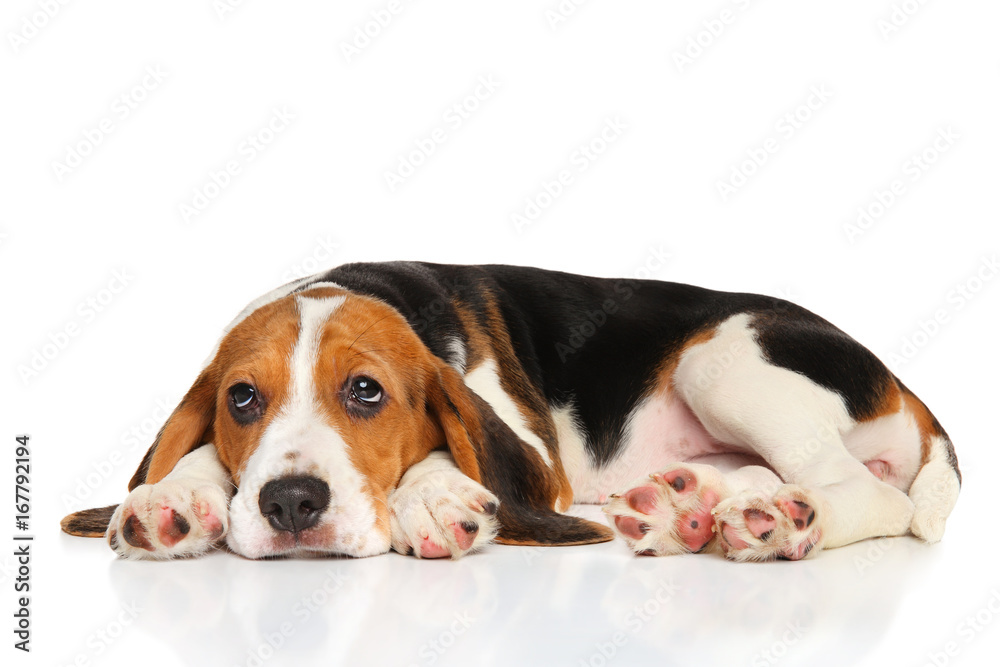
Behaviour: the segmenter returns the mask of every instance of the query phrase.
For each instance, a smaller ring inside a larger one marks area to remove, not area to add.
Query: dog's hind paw
[[[713,512],[722,548],[728,558],[739,561],[798,560],[818,551],[822,538],[822,513],[817,509],[818,501],[805,489],[792,485],[783,485],[772,498],[760,493],[749,493],[727,499],[719,504]]]
[[[608,516],[610,525],[627,543],[634,552],[645,555],[665,555],[707,551],[714,539],[712,511],[724,493],[721,473],[707,465],[678,463],[667,467],[664,471],[650,475],[648,480],[640,483],[626,492],[612,496],[603,510]]]

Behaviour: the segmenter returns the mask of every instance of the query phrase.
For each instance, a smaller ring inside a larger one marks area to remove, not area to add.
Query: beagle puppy
[[[493,541],[522,545],[576,545],[608,541],[616,534],[637,554],[660,555],[715,551],[735,560],[796,559],[868,538],[911,534],[933,543],[941,538],[961,482],[953,445],[933,414],[872,353],[821,317],[782,299],[647,280],[603,279],[514,266],[465,266],[396,262],[348,265],[292,282],[255,300],[230,324],[201,373],[163,427],[136,472],[121,505],[73,513],[61,522],[68,534],[101,537],[123,558],[158,559],[197,555],[222,545],[247,558],[317,554],[371,556],[393,550],[422,558],[459,557]],[[563,513],[574,503],[603,503],[609,526]]]

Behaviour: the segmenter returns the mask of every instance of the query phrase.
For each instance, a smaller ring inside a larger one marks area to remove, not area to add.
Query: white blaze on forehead
[[[524,417],[515,403],[502,388],[495,360],[488,358],[464,377],[464,381],[467,386],[489,404],[500,419],[505,422],[517,436],[537,451],[539,455],[547,466],[552,466],[552,461],[547,448],[539,436],[530,430]]]
[[[354,467],[348,455],[347,445],[340,433],[321,416],[315,390],[315,371],[324,325],[345,301],[345,296],[318,298],[300,296],[295,299],[300,315],[300,332],[290,360],[290,383],[288,397],[262,436],[260,444],[248,460],[239,490],[231,505],[231,528],[229,543],[238,552],[250,557],[269,555],[275,532],[260,512],[258,502],[260,490],[270,480],[293,475],[309,475],[317,477],[328,484],[331,498],[329,507],[322,516],[316,530],[333,525],[332,538],[319,550],[362,556],[385,552],[389,544],[388,531],[383,535],[376,529],[376,514],[372,499],[364,491],[366,480]]]
[[[210,354],[203,364],[203,369],[209,365],[215,357],[225,336],[254,312],[262,307],[287,296],[307,285],[311,288],[320,287],[331,287],[345,289],[333,282],[313,282],[319,274],[307,276],[281,286],[259,297],[246,306],[223,330],[222,335]]]
[[[282,414],[295,413],[308,407],[311,412],[314,407],[313,382],[314,370],[318,355],[320,341],[325,324],[333,314],[345,301],[345,296],[330,297],[317,299],[300,296],[295,298],[300,314],[300,327],[299,336],[292,355],[290,388],[291,396]]]

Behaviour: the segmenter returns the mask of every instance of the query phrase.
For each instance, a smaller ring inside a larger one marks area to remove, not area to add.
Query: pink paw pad
[[[471,548],[480,527],[474,522],[451,523],[451,527],[455,536],[457,544],[463,551]]]
[[[212,511],[211,506],[207,501],[200,501],[196,509],[199,515],[199,521],[212,540],[216,540],[222,536],[224,529],[222,522]]]
[[[628,491],[623,496],[630,507],[638,512],[648,515],[652,514],[656,509],[659,498],[659,492],[657,488],[650,486],[641,486]]]
[[[815,512],[811,506],[804,502],[796,500],[775,499],[775,503],[779,508],[788,518],[792,520],[797,530],[803,530],[811,525],[815,519]]]
[[[649,524],[642,522],[633,517],[625,516],[617,516],[614,520],[616,528],[624,535],[635,540],[640,540],[651,528]]]
[[[780,557],[789,560],[796,561],[804,558],[811,552],[815,545],[820,540],[820,535],[817,533],[812,540],[806,540],[800,543],[791,550],[780,555]]]
[[[735,528],[728,524],[723,523],[721,529],[723,550],[727,552],[729,548],[739,550],[745,549],[750,545],[739,536],[739,531]]]
[[[660,481],[669,486],[677,493],[681,495],[686,495],[695,491],[697,487],[697,480],[689,470],[679,469],[663,473],[656,473],[652,475],[653,479]]]
[[[424,537],[418,547],[420,557],[428,559],[439,558],[450,556],[450,552],[444,547],[435,543],[428,537]]]
[[[161,543],[165,546],[172,547],[186,537],[190,530],[190,525],[186,519],[170,507],[160,507],[158,521],[158,536]]]
[[[719,495],[711,491],[707,491],[704,495],[704,502],[700,508],[681,517],[676,524],[676,529],[679,536],[688,550],[694,553],[700,552],[714,538],[714,520],[711,511],[719,501]]]
[[[773,516],[761,510],[752,508],[744,510],[743,514],[746,527],[755,537],[763,542],[767,542],[777,524]]]

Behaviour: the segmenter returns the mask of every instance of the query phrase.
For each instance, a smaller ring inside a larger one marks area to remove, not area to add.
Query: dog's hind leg
[[[739,560],[800,559],[825,547],[837,547],[871,537],[906,534],[914,515],[914,505],[905,492],[878,479],[864,463],[849,452],[843,439],[857,424],[841,394],[810,379],[805,374],[777,365],[766,358],[748,316],[741,314],[720,325],[712,339],[689,349],[678,363],[674,378],[677,393],[714,438],[762,457],[784,483],[780,487],[749,490],[721,500],[714,509],[715,528],[729,557]],[[721,355],[729,355],[724,373],[706,374],[706,368],[716,368]],[[785,339],[786,344],[795,345],[797,341]]]

